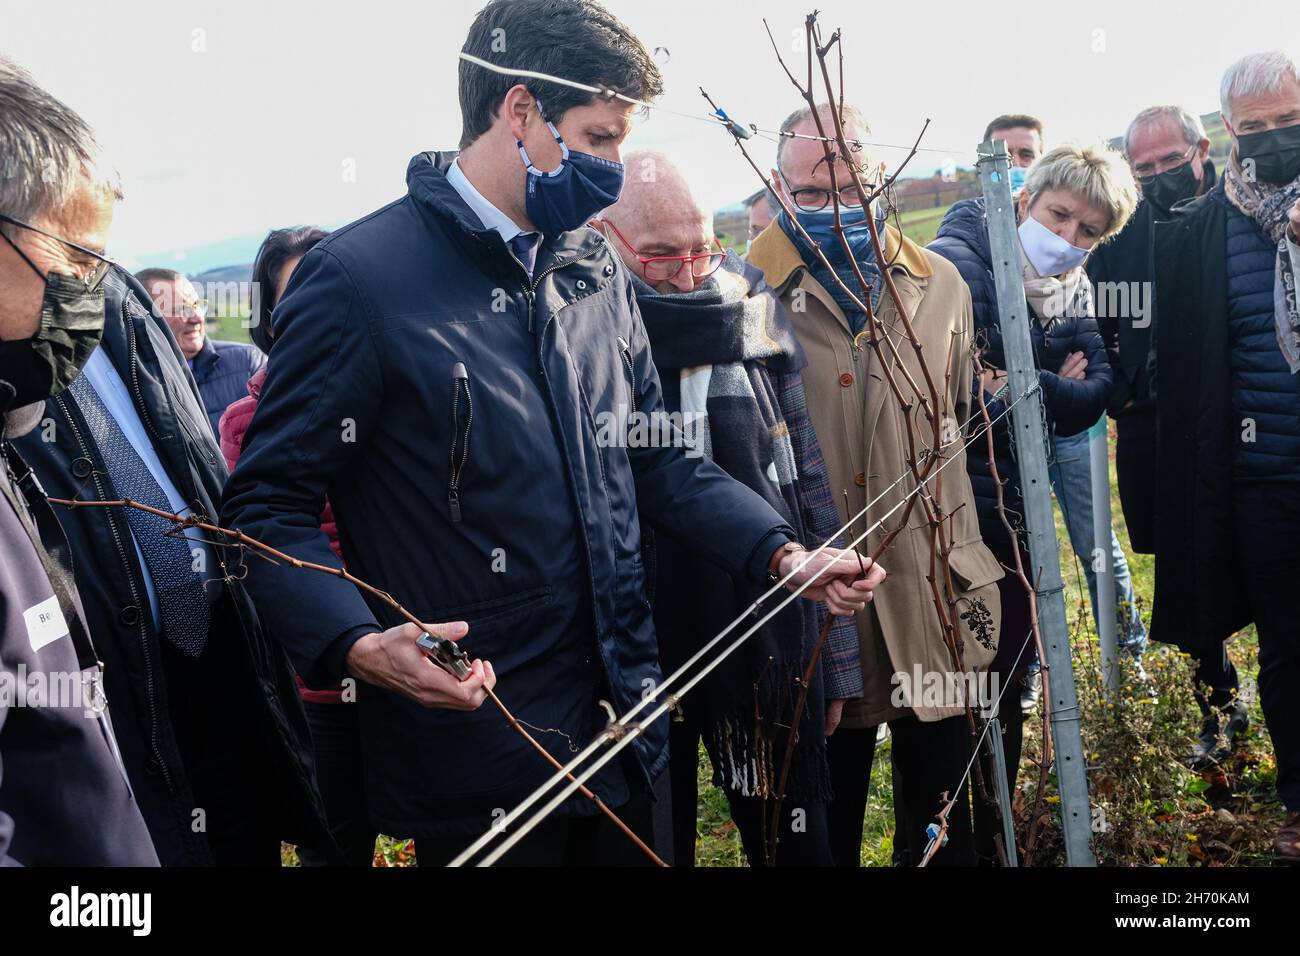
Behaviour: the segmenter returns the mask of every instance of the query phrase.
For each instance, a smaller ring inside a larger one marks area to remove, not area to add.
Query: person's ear
[[[1026,189],[1022,189],[1017,201],[1017,218],[1019,222],[1023,222],[1028,213],[1030,203],[1029,198],[1029,191]]]
[[[515,140],[523,141],[527,130],[531,124],[537,121],[539,115],[536,105],[536,99],[523,84],[517,84],[509,89],[502,101],[501,114],[511,135]]]
[[[772,182],[777,185],[779,193],[789,202],[793,201],[789,193],[786,182],[774,166],[770,171]]]

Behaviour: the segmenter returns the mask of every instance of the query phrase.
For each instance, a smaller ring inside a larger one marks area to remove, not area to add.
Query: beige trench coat
[[[984,670],[994,658],[1001,619],[998,582],[1005,572],[982,541],[962,446],[970,430],[972,305],[967,287],[951,263],[913,243],[889,226],[885,238],[891,274],[924,352],[942,401],[945,385],[953,421],[941,438],[942,452],[951,463],[926,483],[948,516],[952,539],[951,567],[957,586],[959,630],[966,675],[958,671],[945,644],[930,585],[930,534],[920,502],[912,509],[907,528],[879,558],[889,576],[858,620],[865,696],[845,705],[843,727],[863,727],[912,713],[925,722],[962,714],[961,698],[942,691],[945,686],[972,686],[970,673]],[[775,221],[752,243],[748,261],[759,268],[789,310],[809,364],[802,372],[811,418],[826,461],[837,509],[844,511],[843,488],[855,514],[870,500],[883,495],[845,541],[851,540],[891,511],[916,484],[910,477],[888,489],[906,471],[906,417],[881,372],[882,359],[867,345],[855,352],[850,323],[830,294],[809,274],[794,245]],[[922,390],[926,389],[919,361],[903,330],[890,295],[883,293],[879,311],[904,364]],[[917,407],[912,415],[918,456],[933,445],[929,423]],[[902,517],[904,504],[858,547],[869,554]],[[982,437],[971,446],[972,453],[983,453]],[[909,393],[903,376],[894,374],[900,388]]]

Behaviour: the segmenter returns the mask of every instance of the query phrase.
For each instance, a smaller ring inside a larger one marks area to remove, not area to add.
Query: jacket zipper
[[[450,477],[448,495],[449,508],[452,522],[460,522],[462,518],[460,500],[460,481],[468,456],[470,433],[473,417],[473,408],[467,368],[463,362],[457,362],[452,370],[453,386],[452,417],[453,421],[453,434],[450,452]],[[460,395],[463,390],[465,399],[466,417],[463,434],[460,425]]]
[[[127,332],[128,344],[128,355],[131,374],[131,384],[133,397],[136,403],[137,410],[146,427],[154,439],[160,442],[164,440],[155,428],[143,399],[139,384],[137,364],[137,345],[134,327],[126,307],[125,298],[121,308],[122,319]]]
[[[134,605],[140,609],[140,625],[139,630],[146,668],[146,691],[150,720],[150,746],[169,791],[173,791],[173,782],[169,768],[162,754],[158,739],[158,719],[153,660],[151,655],[147,631],[144,623],[147,610],[141,603],[134,579],[130,572],[130,565],[116,523],[110,513],[108,522],[121,564],[124,569]],[[92,463],[91,475],[99,500],[108,500],[98,470],[94,468],[89,448],[62,395],[54,399],[70,426],[84,457]]]
[[[535,293],[542,280],[559,269],[591,257],[601,249],[602,245],[596,245],[585,253],[574,258],[555,263],[543,272],[534,277],[533,284],[525,289],[529,305],[529,319],[528,328],[529,332],[535,332]]]
[[[633,411],[639,414],[639,396],[636,386],[636,380],[630,345],[622,336],[618,336],[617,341],[619,345],[623,363],[628,376],[628,381],[631,393]]]

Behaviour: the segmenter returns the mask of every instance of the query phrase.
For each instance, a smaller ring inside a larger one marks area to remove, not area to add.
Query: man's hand
[[[1085,380],[1088,361],[1083,352],[1072,352],[1067,356],[1058,373],[1061,377],[1081,380]]]
[[[426,707],[465,711],[477,710],[486,698],[487,691],[495,686],[496,678],[490,663],[477,659],[472,662],[470,676],[463,681],[459,681],[430,659],[416,644],[422,632],[416,625],[408,623],[380,633],[369,634],[355,643],[347,655],[346,666],[349,673],[363,681],[401,693]],[[433,635],[457,641],[469,632],[466,622],[452,622],[438,625],[424,625],[424,630]]]
[[[1289,237],[1293,243],[1300,244],[1300,199],[1297,199],[1296,203],[1289,212]]]
[[[845,700],[841,699],[837,699],[827,702],[826,718],[825,723],[825,736],[828,737],[834,733],[841,721]]]
[[[778,552],[782,555],[778,566],[774,571],[778,577],[783,579],[793,571],[793,575],[785,584],[791,592],[816,575],[816,580],[801,594],[805,598],[824,601],[834,616],[849,616],[863,609],[872,598],[874,590],[886,577],[886,571],[870,559],[853,551],[828,547],[816,554],[802,550]],[[862,568],[866,568],[866,576],[862,577]]]

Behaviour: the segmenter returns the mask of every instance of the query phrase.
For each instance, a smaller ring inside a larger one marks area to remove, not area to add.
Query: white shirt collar
[[[496,230],[507,243],[518,235],[524,232],[514,221],[483,196],[469,181],[455,160],[447,170],[446,179],[487,228]]]

